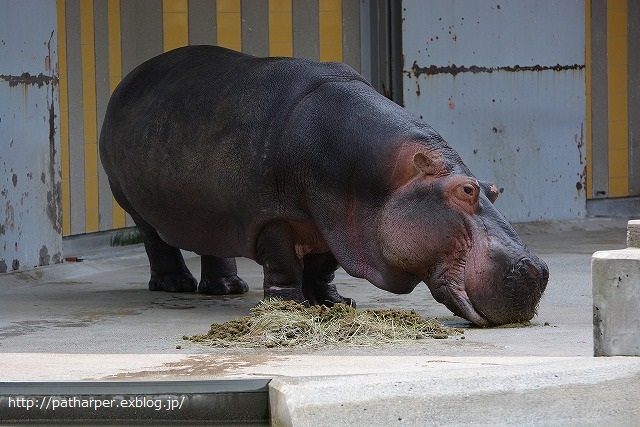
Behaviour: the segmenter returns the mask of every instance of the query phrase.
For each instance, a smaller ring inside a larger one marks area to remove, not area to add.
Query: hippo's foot
[[[236,275],[225,277],[208,277],[201,280],[198,287],[198,292],[202,294],[213,295],[233,295],[246,293],[249,289],[247,283]]]
[[[311,305],[324,305],[331,307],[335,304],[340,303],[354,307],[356,307],[356,303],[353,299],[341,296],[338,292],[335,285],[330,281],[334,278],[332,273],[329,277],[325,278],[317,277],[311,277],[305,276],[303,286],[305,298],[308,300]]]
[[[331,307],[338,303],[349,305],[355,308],[356,304],[355,300],[343,297],[338,293],[334,285],[331,283],[322,282],[322,286],[310,288],[305,287],[304,293],[298,287],[290,287],[268,286],[264,288],[264,300],[273,299],[275,298],[290,301],[289,300],[298,302],[306,306],[317,305],[324,305]]]
[[[194,292],[197,288],[197,281],[188,271],[184,272],[169,274],[152,273],[149,283],[149,289],[152,291],[181,292]]]
[[[246,293],[249,289],[248,285],[241,279],[237,275],[236,263],[234,258],[221,258],[209,255],[203,255],[201,259],[201,280],[198,289],[199,293],[210,295],[232,295]]]
[[[307,305],[311,305],[306,300],[302,292],[299,288],[295,287],[284,287],[274,285],[270,286],[264,286],[264,300],[275,299],[279,299],[287,301],[293,301]]]
[[[299,287],[269,286],[264,287],[264,300],[276,298],[288,301],[295,301],[308,307],[314,305],[324,305],[330,307],[338,303],[349,305],[355,308],[356,304],[355,300],[343,297],[338,293],[334,284],[319,279],[311,282],[305,278],[304,287],[304,293]]]

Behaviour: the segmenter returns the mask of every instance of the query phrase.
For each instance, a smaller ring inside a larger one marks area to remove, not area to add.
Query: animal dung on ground
[[[405,342],[427,338],[444,339],[452,335],[464,334],[464,330],[444,326],[434,319],[425,319],[414,311],[389,309],[359,311],[352,307],[344,304],[336,304],[332,307],[321,305],[307,307],[296,302],[274,299],[264,301],[252,309],[250,315],[220,324],[212,324],[208,334],[182,337],[193,342],[206,344],[215,347],[241,347],[245,348],[258,347],[315,347],[337,345],[372,346],[389,343]]]

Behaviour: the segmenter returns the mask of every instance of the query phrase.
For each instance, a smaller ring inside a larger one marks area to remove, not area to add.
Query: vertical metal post
[[[402,23],[401,2],[390,0],[376,0],[361,3],[361,23],[362,35],[361,39],[362,53],[361,61],[363,74],[378,91],[390,99],[402,105]]]
[[[627,52],[628,69],[627,73],[628,79],[628,106],[629,176],[629,196],[640,196],[640,72],[640,58],[637,53],[640,52],[640,2],[636,1],[628,1]]]
[[[607,198],[609,193],[608,146],[608,107],[607,84],[608,78],[607,61],[602,59],[607,57],[607,9],[606,0],[591,0],[591,64],[588,64],[591,68],[592,112],[592,157],[591,161],[592,181],[591,197],[596,198]]]

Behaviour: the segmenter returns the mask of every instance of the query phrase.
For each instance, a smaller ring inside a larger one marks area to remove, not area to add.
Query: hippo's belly
[[[248,235],[255,235],[255,231],[247,233],[246,225],[224,216],[211,215],[208,220],[201,218],[196,218],[187,216],[173,221],[165,216],[155,221],[152,215],[148,217],[162,239],[171,246],[194,252],[200,255],[212,255],[222,257],[234,257],[238,256],[251,257],[255,237],[249,238]]]
[[[175,179],[173,183],[161,182],[152,183],[145,174],[138,174],[132,167],[133,174],[122,181],[122,189],[136,212],[155,228],[161,238],[170,245],[202,255],[212,255],[225,258],[232,257],[244,257],[256,260],[256,247],[258,236],[265,226],[272,222],[286,222],[290,227],[299,253],[310,253],[328,250],[317,226],[306,210],[296,202],[301,199],[289,193],[287,197],[278,193],[276,186],[267,184],[269,180],[265,176],[260,191],[256,191],[257,185],[236,171],[236,180],[245,181],[245,186],[235,182],[214,189],[206,183],[199,182],[196,175],[188,175],[185,180]],[[224,177],[226,170],[218,170],[217,175]]]

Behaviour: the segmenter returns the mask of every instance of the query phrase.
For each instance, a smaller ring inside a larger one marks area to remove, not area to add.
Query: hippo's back
[[[199,252],[230,256],[248,256],[257,229],[267,221],[279,217],[300,221],[308,220],[295,195],[277,203],[283,182],[282,171],[277,169],[281,160],[288,157],[287,150],[298,150],[280,136],[292,108],[326,81],[365,81],[352,69],[342,64],[322,64],[301,59],[279,58],[259,58],[212,46],[190,46],[165,53],[145,62],[126,76],[114,92],[108,106],[100,137],[100,156],[114,192],[119,194],[172,245]],[[286,174],[295,181],[295,167]]]
[[[109,152],[122,149],[131,153],[132,147],[150,143],[149,139],[165,139],[174,135],[171,131],[189,132],[181,141],[167,141],[182,151],[185,146],[220,144],[223,138],[212,140],[212,136],[226,136],[233,134],[244,140],[243,146],[257,151],[263,148],[262,138],[250,138],[257,133],[277,132],[293,106],[324,83],[334,81],[365,80],[350,67],[337,63],[324,64],[301,59],[283,58],[259,58],[215,46],[190,46],[177,49],[155,57],[140,65],[125,77],[113,93],[106,113],[101,143],[105,142],[103,162],[110,162]],[[115,147],[125,143],[126,148]],[[247,143],[258,144],[247,147]]]

